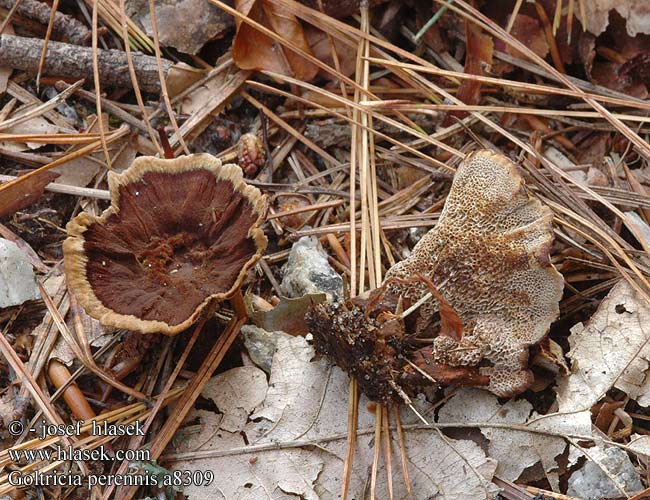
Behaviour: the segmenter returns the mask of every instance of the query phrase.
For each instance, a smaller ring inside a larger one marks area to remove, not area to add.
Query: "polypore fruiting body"
[[[408,395],[419,385],[430,383],[432,378],[441,384],[483,386],[498,396],[510,396],[524,391],[533,380],[528,367],[528,348],[542,339],[559,313],[558,303],[562,296],[563,279],[550,262],[549,254],[553,237],[551,211],[525,193],[522,179],[515,165],[503,156],[487,151],[480,151],[469,155],[459,166],[438,224],[418,242],[409,258],[394,265],[387,273],[382,288],[373,292],[371,301],[347,301],[345,305],[318,305],[307,316],[317,351],[326,354],[358,380],[360,387],[370,398],[385,401],[396,397],[400,386]],[[431,292],[431,297],[406,319],[400,313]],[[417,350],[413,349],[416,337],[435,338],[431,344]]]
[[[528,368],[528,348],[543,338],[559,313],[558,303],[562,296],[563,279],[551,263],[549,254],[553,238],[551,210],[524,192],[521,176],[516,166],[503,156],[487,151],[480,151],[469,155],[459,166],[438,224],[417,243],[409,258],[396,264],[387,272],[386,281],[397,278],[411,278],[418,275],[428,277],[458,314],[464,325],[462,339],[456,339],[446,335],[435,337],[429,358],[433,363],[455,367],[481,366],[480,373],[489,378],[488,390],[500,396],[509,396],[524,391],[532,381],[532,375]],[[428,292],[427,283],[413,279],[389,285],[389,293],[403,297],[407,303],[414,303]],[[417,321],[417,334],[427,332],[430,322],[438,311],[438,302],[432,298],[419,309]]]
[[[235,165],[222,165],[218,159],[206,154],[199,154],[168,160],[146,157],[137,158],[129,169],[120,175],[110,173],[108,178],[112,204],[99,218],[84,212],[68,223],[67,230],[69,237],[64,243],[65,267],[69,285],[89,314],[107,325],[148,333],[176,334],[191,325],[211,301],[229,298],[241,284],[247,272],[263,254],[267,241],[260,227],[266,208],[266,199],[256,188],[246,185],[240,168]]]

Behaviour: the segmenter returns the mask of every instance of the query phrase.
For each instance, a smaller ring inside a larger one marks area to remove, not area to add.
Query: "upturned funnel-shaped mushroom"
[[[123,174],[109,173],[108,179],[112,205],[99,218],[83,212],[67,224],[68,237],[64,243],[65,268],[69,285],[89,314],[107,325],[148,333],[177,334],[191,325],[211,301],[228,299],[241,284],[247,272],[259,260],[268,242],[260,227],[266,211],[266,197],[257,189],[244,183],[240,167],[223,164],[217,159],[205,153],[168,160],[140,156]]]
[[[553,238],[551,210],[526,194],[518,168],[505,157],[488,151],[479,151],[469,155],[459,166],[438,223],[417,243],[409,257],[390,268],[382,286],[367,297],[358,297],[343,304],[317,304],[306,314],[317,352],[331,357],[335,363],[357,379],[360,387],[370,398],[385,402],[396,398],[401,391],[412,394],[433,379],[441,384],[485,387],[498,396],[510,396],[524,391],[532,381],[532,374],[528,368],[528,348],[542,339],[558,315],[564,280],[551,263],[549,255]],[[412,314],[406,317],[401,313],[427,296],[428,291],[432,295]],[[416,337],[434,338],[432,343],[422,348]]]
[[[438,224],[417,243],[410,257],[392,267],[386,275],[386,283],[393,278],[409,279],[419,274],[429,278],[460,317],[464,326],[461,339],[439,334],[430,348],[432,361],[441,365],[463,367],[480,366],[480,373],[489,377],[488,389],[497,395],[508,396],[524,391],[532,381],[532,375],[528,368],[528,348],[542,339],[559,313],[558,303],[562,296],[563,278],[551,263],[549,254],[553,238],[551,210],[526,194],[518,168],[505,157],[488,151],[479,151],[469,155],[459,166]],[[423,280],[409,280],[389,287],[389,293],[401,296],[409,303],[414,303],[429,291]],[[417,330],[423,332],[438,309],[437,301],[432,299],[420,307]]]

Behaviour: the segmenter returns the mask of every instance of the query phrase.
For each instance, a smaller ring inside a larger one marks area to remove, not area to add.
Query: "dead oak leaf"
[[[526,400],[511,400],[502,405],[494,395],[477,389],[466,388],[458,391],[440,410],[438,420],[442,423],[457,422],[475,424],[479,427],[484,437],[488,439],[488,456],[498,462],[496,473],[501,478],[515,482],[527,469],[540,463],[549,482],[557,484],[557,476],[554,471],[559,468],[555,458],[564,452],[567,446],[566,440],[555,434],[562,433],[570,435],[591,435],[591,420],[590,413],[586,411],[569,417],[557,414],[549,415],[540,415],[533,411],[532,405]],[[480,426],[480,423],[499,424],[512,424],[513,429]],[[514,429],[518,426],[525,426],[537,432],[530,432]],[[551,435],[545,435],[543,431],[548,431]]]
[[[234,61],[241,69],[260,70],[266,70],[308,81],[312,80],[318,72],[319,68],[294,51],[281,45],[268,36],[249,24],[241,21],[238,17],[236,21],[237,31],[234,39],[232,52]],[[313,56],[313,54],[300,21],[286,8],[264,0],[239,0],[234,3],[237,10],[251,19],[279,34],[293,46]]]
[[[340,496],[342,470],[347,450],[346,436],[349,377],[339,369],[329,367],[323,359],[314,360],[314,350],[303,337],[281,334],[273,359],[270,378],[264,401],[251,411],[249,402],[244,405],[234,397],[223,397],[217,404],[219,413],[244,419],[243,406],[249,413],[246,426],[239,432],[227,431],[228,418],[219,419],[202,412],[194,413],[192,421],[200,420],[200,429],[194,432],[195,438],[178,444],[175,451],[183,454],[169,457],[177,470],[214,470],[215,480],[209,485],[192,485],[183,490],[188,499],[303,499],[334,500]],[[486,500],[496,497],[496,487],[490,483],[496,465],[477,444],[469,440],[444,438],[434,429],[410,428],[405,430],[406,450],[413,494],[408,493],[395,464],[402,463],[396,434],[391,442],[394,499],[427,498],[438,500]],[[374,453],[374,416],[367,408],[369,401],[361,396],[359,404],[359,433],[349,492],[350,498],[364,498]],[[243,367],[221,374],[211,382],[209,394],[257,391],[264,386],[263,371],[253,367]],[[376,498],[389,498],[386,481],[378,481]],[[381,463],[378,477],[386,477],[386,469]],[[404,412],[403,423],[414,421]],[[204,452],[199,458],[191,445]]]
[[[593,0],[585,3],[585,17],[587,30],[596,35],[605,31],[609,23],[610,10],[615,10],[626,20],[627,30],[628,34],[633,37],[640,33],[650,34],[650,5],[646,2],[635,0]]]
[[[560,381],[557,389],[558,395],[559,411],[563,413],[588,410],[604,396],[609,389],[615,387],[623,391],[640,405],[646,407],[650,406],[650,306],[626,280],[621,280],[603,300],[595,313],[586,324],[579,323],[572,328],[569,340],[571,347],[568,356],[572,363],[572,375]]]

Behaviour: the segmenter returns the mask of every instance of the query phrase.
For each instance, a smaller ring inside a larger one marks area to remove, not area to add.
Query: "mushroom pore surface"
[[[532,375],[528,370],[528,347],[542,339],[559,313],[559,301],[562,297],[563,279],[551,263],[549,255],[553,239],[552,211],[526,194],[519,168],[504,156],[487,151],[470,153],[458,168],[438,224],[416,244],[410,257],[398,263],[387,272],[386,283],[392,278],[407,278],[420,274],[429,278],[459,315],[464,325],[463,339],[458,342],[446,336],[439,336],[433,346],[435,362],[457,366],[475,366],[485,359],[491,365],[481,371],[490,377],[489,389],[497,395],[511,395],[523,391],[532,382]],[[390,291],[412,303],[428,292],[427,286],[420,280],[392,286]],[[418,333],[424,333],[438,309],[437,300],[429,300],[419,310]]]
[[[315,305],[307,316],[318,352],[327,354],[359,381],[359,386],[370,397],[384,401],[396,398],[396,385],[403,383],[405,392],[414,389],[408,385],[428,383],[433,379],[442,384],[482,386],[499,396],[508,397],[525,391],[534,379],[528,365],[529,347],[542,339],[559,313],[559,304],[563,291],[563,277],[551,264],[550,253],[553,240],[552,211],[527,194],[519,168],[503,155],[484,150],[468,154],[459,166],[438,222],[414,247],[410,256],[388,269],[382,286],[368,303],[348,301],[343,306],[324,304]],[[404,319],[400,313],[421,300],[420,308]],[[428,345],[417,347],[426,339]]]

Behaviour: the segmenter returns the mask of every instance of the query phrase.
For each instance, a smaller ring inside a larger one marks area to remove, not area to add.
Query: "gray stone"
[[[598,446],[586,450],[593,459],[588,458],[583,467],[571,475],[568,481],[567,495],[587,500],[598,500],[604,498],[614,498],[623,496],[621,492],[612,481],[594,461],[598,461],[620,485],[630,494],[644,489],[639,474],[635,469],[626,452],[616,447],[605,448]]]
[[[292,298],[299,297],[309,294],[325,293],[329,301],[340,301],[343,297],[343,282],[341,277],[330,265],[327,259],[327,254],[316,237],[310,237],[306,236],[299,239],[292,247],[284,273],[281,285],[282,291]]]
[[[290,337],[285,332],[279,331],[269,332],[254,325],[244,325],[241,329],[244,339],[244,343],[250,357],[255,364],[270,375],[274,353],[276,352],[278,340],[282,336]]]
[[[20,250],[16,244],[8,240],[0,238],[0,308],[5,308],[21,304],[29,300],[35,300],[41,297],[40,295],[32,265],[24,253]]]

